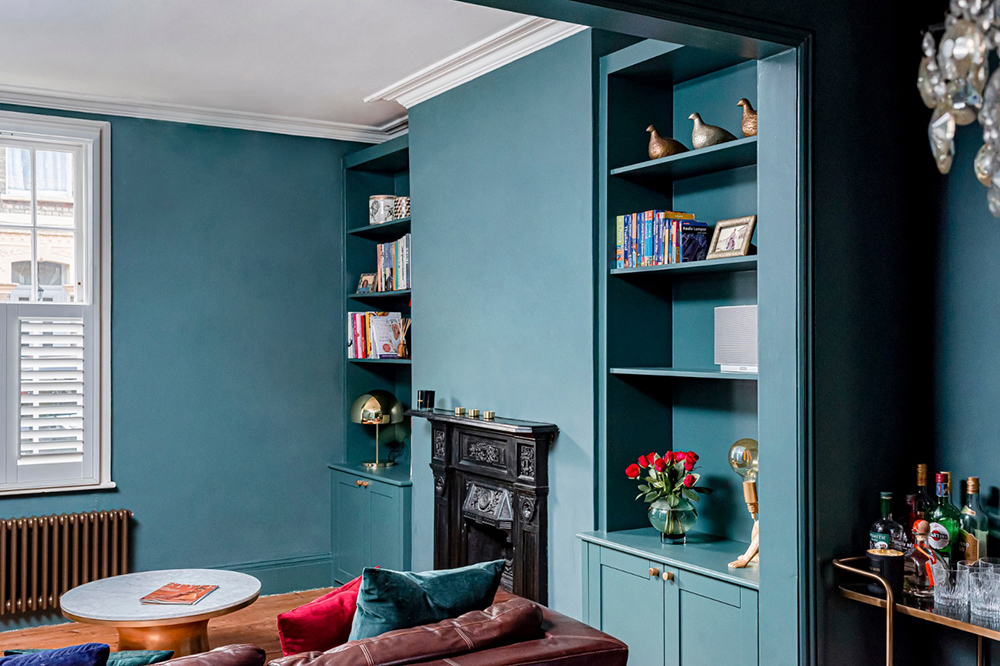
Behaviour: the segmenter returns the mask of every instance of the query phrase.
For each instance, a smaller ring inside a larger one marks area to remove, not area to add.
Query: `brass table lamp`
[[[729,452],[729,462],[731,467],[743,480],[743,488],[744,498],[748,509],[754,521],[751,537],[751,542],[746,552],[733,562],[729,563],[729,568],[744,568],[752,562],[759,563],[759,529],[757,484],[758,462],[758,441],[747,438],[739,440],[732,445]]]
[[[398,424],[404,421],[404,411],[402,405],[393,394],[382,390],[373,390],[362,395],[353,403],[350,416],[352,422],[364,425],[374,425],[376,432],[375,460],[361,463],[365,468],[372,469],[384,468],[397,464],[388,460],[380,460],[380,430],[381,426]],[[388,441],[399,441],[398,434],[394,431]]]

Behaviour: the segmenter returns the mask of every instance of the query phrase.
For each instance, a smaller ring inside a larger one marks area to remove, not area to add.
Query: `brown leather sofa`
[[[323,653],[311,652],[272,660],[269,666],[400,666],[411,664],[426,666],[496,666],[519,665],[544,666],[626,666],[628,650],[624,643],[591,627],[517,596],[500,591],[492,607],[433,624],[389,632],[378,637],[351,642]],[[234,645],[197,655],[172,660],[168,666],[264,666],[264,652],[251,645]]]

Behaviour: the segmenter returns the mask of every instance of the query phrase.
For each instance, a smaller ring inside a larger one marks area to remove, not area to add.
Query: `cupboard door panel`
[[[356,484],[357,479],[349,475],[337,473],[333,475],[333,506],[331,507],[333,528],[331,550],[334,555],[334,577],[337,582],[342,584],[358,576],[370,560],[370,547],[371,515],[368,489]]]
[[[623,571],[615,567],[602,564],[600,571],[601,630],[625,642],[629,647],[629,663],[644,666],[663,666],[664,623],[663,610],[663,583],[659,576],[651,577],[644,570],[642,575],[636,575],[635,570],[659,565],[627,556],[633,560],[637,560],[638,566],[631,566],[634,572]]]
[[[397,488],[383,484],[372,482],[367,490],[370,497],[370,559],[363,566],[376,566],[399,571],[408,569],[408,563],[404,561],[404,547],[400,514],[400,500]]]
[[[679,630],[679,666],[699,666],[705,664],[743,664],[743,652],[750,640],[744,635],[741,609],[723,602],[680,589],[678,614]],[[756,635],[752,639],[754,656],[756,654]]]

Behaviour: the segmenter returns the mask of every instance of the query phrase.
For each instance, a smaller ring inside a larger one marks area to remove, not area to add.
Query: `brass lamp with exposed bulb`
[[[743,488],[744,498],[748,509],[754,521],[751,537],[751,542],[746,552],[733,562],[729,563],[729,568],[743,568],[752,562],[759,563],[759,532],[757,483],[758,465],[758,443],[755,439],[745,438],[734,443],[729,450],[729,462],[731,467],[743,480]]]
[[[355,401],[351,409],[350,417],[352,422],[367,425],[374,425],[376,430],[375,460],[361,463],[365,468],[376,469],[394,466],[395,462],[387,460],[380,460],[380,426],[400,424],[404,419],[404,410],[402,405],[393,394],[383,390],[373,390],[362,395]],[[392,442],[401,441],[397,430],[394,426],[387,440]]]

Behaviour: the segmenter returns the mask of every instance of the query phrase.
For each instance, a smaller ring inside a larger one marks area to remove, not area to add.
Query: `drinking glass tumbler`
[[[1000,574],[990,568],[980,568],[970,571],[968,578],[968,591],[970,606],[970,610],[973,615],[991,617],[1000,617]]]
[[[994,557],[988,557],[986,558],[982,558],[978,561],[981,566],[991,567],[996,571],[1000,572],[1000,558]]]
[[[992,570],[992,567],[979,561],[972,562],[964,561],[958,561],[956,566],[958,578],[963,579],[958,583],[968,590],[968,577],[970,573],[979,570]]]
[[[965,604],[968,599],[968,575],[959,576],[957,567],[951,566],[940,559],[931,566],[934,579],[934,605],[953,606]]]

